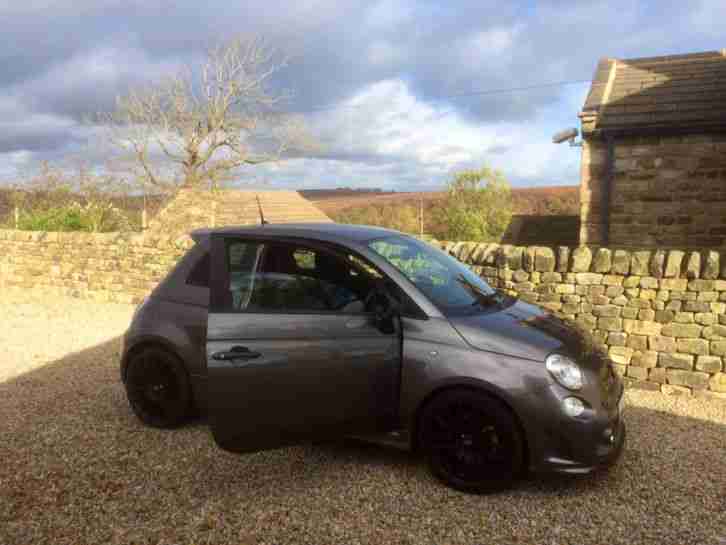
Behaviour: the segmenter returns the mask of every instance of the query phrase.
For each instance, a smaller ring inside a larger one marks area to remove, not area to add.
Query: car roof
[[[197,229],[191,232],[192,238],[198,242],[215,234],[230,235],[269,235],[283,237],[297,237],[322,240],[326,241],[345,240],[352,242],[360,242],[383,237],[403,234],[397,231],[373,226],[332,223],[288,223],[253,225],[231,226],[216,228],[207,228]]]

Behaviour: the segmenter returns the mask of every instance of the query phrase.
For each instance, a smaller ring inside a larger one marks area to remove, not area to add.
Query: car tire
[[[518,422],[509,408],[500,401],[486,394],[468,389],[456,389],[442,392],[425,405],[421,412],[418,426],[419,432],[419,444],[425,454],[430,470],[434,476],[455,489],[472,493],[487,493],[509,488],[522,473],[525,459],[525,444]]]
[[[124,382],[129,403],[133,412],[147,426],[158,428],[177,428],[190,418],[192,411],[192,398],[190,382],[187,371],[183,364],[177,357],[166,350],[156,347],[147,347],[134,354],[129,361]]]

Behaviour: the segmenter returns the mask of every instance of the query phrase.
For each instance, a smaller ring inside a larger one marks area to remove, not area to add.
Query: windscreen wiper
[[[500,294],[495,291],[491,293],[484,292],[481,288],[465,278],[462,274],[456,277],[456,280],[469,289],[469,290],[476,299],[473,305],[492,306],[497,306],[502,304],[503,300]]]

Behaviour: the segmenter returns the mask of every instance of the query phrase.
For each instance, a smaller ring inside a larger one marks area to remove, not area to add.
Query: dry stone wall
[[[185,251],[195,243],[187,236],[176,239],[147,233],[139,234],[105,233],[101,234],[15,231],[11,230],[0,230],[0,289],[33,291],[43,293],[53,293],[103,301],[131,303],[140,302],[156,285],[174,265]]]
[[[492,285],[578,322],[593,333],[596,339],[606,347],[616,367],[628,385],[667,393],[726,399],[726,256],[714,251],[686,252],[676,250],[636,251],[559,247],[527,247],[459,242],[439,242],[441,248],[469,265]]]
[[[726,399],[726,255],[715,251],[687,252],[676,250],[637,251],[560,247],[517,246],[460,242],[436,242],[444,249],[473,268],[493,285],[579,322],[605,345],[619,372],[630,385],[669,393]],[[53,233],[0,230],[0,290],[18,290],[61,294],[112,302],[138,302],[151,291],[193,243],[187,235],[179,238],[149,234],[121,234]]]

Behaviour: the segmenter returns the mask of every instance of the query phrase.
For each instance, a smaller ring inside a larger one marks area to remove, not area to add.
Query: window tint
[[[186,283],[195,286],[209,288],[210,263],[210,255],[207,251],[197,262],[188,276]]]

